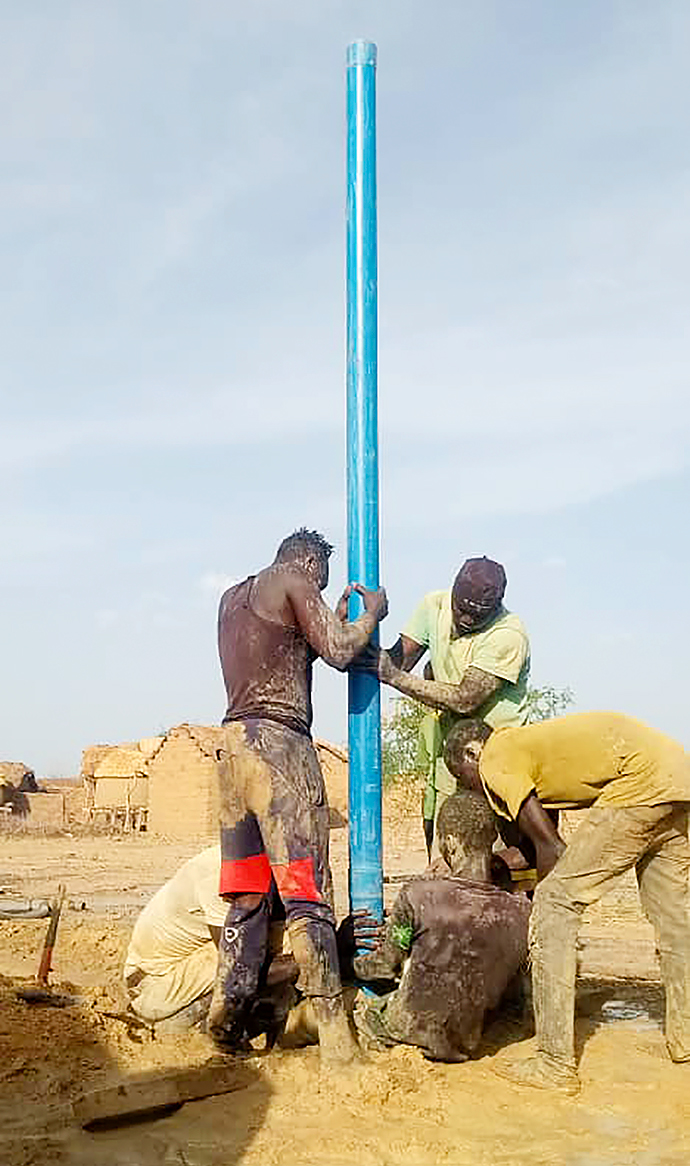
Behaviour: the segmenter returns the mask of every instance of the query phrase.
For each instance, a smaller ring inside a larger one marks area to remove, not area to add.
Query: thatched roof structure
[[[117,746],[100,744],[92,746],[83,750],[82,757],[81,769],[80,771],[82,779],[86,781],[93,780],[96,769],[108,753],[113,750]]]
[[[4,761],[0,763],[0,784],[4,783],[19,786],[24,778],[34,776],[34,771],[27,766],[22,762]]]
[[[129,742],[118,745],[95,745],[84,750],[82,756],[81,775],[83,780],[90,781],[106,778],[118,778],[140,776],[145,776],[148,762],[161,745],[165,738],[158,736],[144,739],[137,742]]]
[[[126,778],[138,776],[145,776],[148,758],[138,749],[115,747],[110,749],[96,767],[93,775],[96,780],[111,778]]]
[[[317,737],[314,741],[315,746],[319,751],[323,750],[342,762],[348,764],[348,754],[346,750],[327,741]]]

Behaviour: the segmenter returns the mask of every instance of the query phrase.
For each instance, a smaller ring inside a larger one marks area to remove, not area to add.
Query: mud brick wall
[[[149,789],[149,781],[148,777],[138,776],[131,781],[129,792],[129,800],[130,808],[144,808],[148,806]]]
[[[127,803],[127,794],[131,779],[127,777],[98,777],[95,784],[95,809],[125,807]]]
[[[63,793],[55,792],[56,793],[31,794],[27,795],[30,807],[30,811],[26,821],[29,825],[55,828],[59,829],[63,827],[65,819],[65,798]]]
[[[65,804],[65,824],[82,824],[87,821],[86,800],[86,791],[84,785],[80,786],[68,786],[63,793]]]
[[[41,830],[60,830],[64,827],[65,817],[65,798],[63,793],[59,792],[22,795],[22,804],[26,812],[21,814],[0,814],[0,828],[18,829],[30,831],[34,829]]]
[[[196,742],[189,735],[169,735],[161,749],[149,764],[149,799],[148,832],[172,838],[200,837],[215,841],[218,834],[218,785],[216,761],[203,753]]]
[[[330,810],[330,824],[332,829],[346,827],[348,819],[348,763],[317,741],[315,745],[322,771],[326,788]]]

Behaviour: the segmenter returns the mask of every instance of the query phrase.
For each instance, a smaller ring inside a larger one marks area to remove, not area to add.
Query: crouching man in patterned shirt
[[[380,999],[359,1005],[354,1018],[361,1033],[380,1045],[408,1044],[420,1047],[431,1061],[461,1062],[476,1054],[486,1019],[505,1000],[519,994],[521,974],[526,965],[530,902],[524,894],[508,892],[492,884],[492,846],[497,837],[494,815],[481,795],[463,790],[445,800],[437,819],[441,855],[422,876],[412,879],[400,893],[387,920],[383,945],[353,959],[355,975],[363,981],[384,981],[400,977],[397,989]]]

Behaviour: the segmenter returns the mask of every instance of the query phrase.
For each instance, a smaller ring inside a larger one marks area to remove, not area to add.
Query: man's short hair
[[[302,559],[309,555],[313,555],[327,563],[334,549],[321,533],[301,527],[283,540],[279,546],[275,558],[280,561],[290,561]]]
[[[445,800],[439,812],[437,823],[439,841],[450,835],[458,838],[466,849],[483,852],[490,850],[497,836],[497,829],[494,814],[489,804],[483,795],[474,791],[462,789]]]
[[[444,760],[447,767],[454,776],[460,776],[460,765],[465,748],[472,741],[485,742],[493,730],[481,719],[463,720],[454,725],[447,735],[444,747]]]

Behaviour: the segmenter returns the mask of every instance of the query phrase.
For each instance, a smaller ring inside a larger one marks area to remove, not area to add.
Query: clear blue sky
[[[183,720],[215,722],[224,709],[215,645],[215,610],[221,587],[270,561],[280,537],[300,524],[321,527],[335,544],[332,599],[344,581],[344,57],[349,40],[366,36],[379,44],[380,371],[382,572],[392,603],[382,640],[391,643],[421,594],[447,584],[466,555],[485,553],[506,563],[509,602],[532,632],[534,681],[574,688],[580,708],[613,707],[640,716],[690,743],[686,696],[689,450],[690,75],[687,66],[690,8],[684,0],[419,2],[171,0],[164,3],[35,1],[4,8],[0,46],[2,424],[0,430],[2,560],[0,757],[25,760],[43,774],[75,773],[86,744],[141,737]],[[345,738],[344,679],[319,666],[315,731],[338,741]]]

